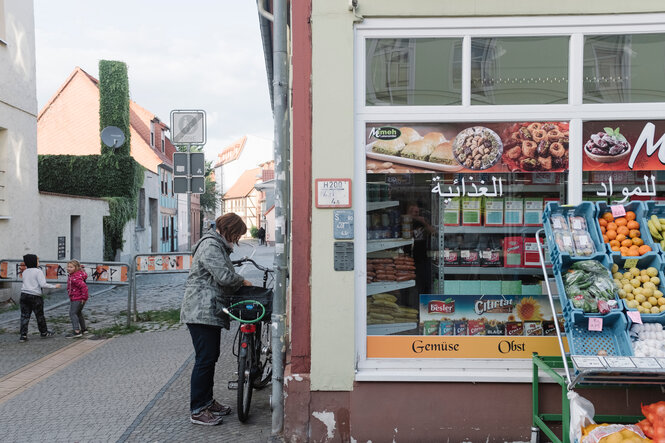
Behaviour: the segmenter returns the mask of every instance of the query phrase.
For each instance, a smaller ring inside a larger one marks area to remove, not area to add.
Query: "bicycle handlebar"
[[[260,265],[250,258],[246,256],[238,260],[233,260],[232,263],[235,266],[248,262],[252,263],[256,268],[262,271],[270,273],[274,272],[274,270]]]

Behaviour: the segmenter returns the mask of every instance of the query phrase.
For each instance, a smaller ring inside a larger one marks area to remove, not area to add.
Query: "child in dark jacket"
[[[27,339],[29,321],[33,311],[36,317],[40,334],[43,339],[54,335],[53,331],[48,330],[43,310],[44,305],[42,295],[42,288],[60,288],[61,284],[51,284],[47,283],[44,273],[39,267],[39,260],[37,256],[33,254],[25,254],[23,259],[26,269],[22,271],[22,278],[23,282],[21,290],[20,307],[21,311],[20,330],[20,342],[25,342]]]
[[[69,338],[75,338],[80,337],[87,332],[84,318],[82,314],[82,310],[88,298],[88,288],[86,282],[88,276],[82,268],[79,260],[72,260],[67,263],[68,280],[67,283],[67,288],[70,301],[70,309],[69,313],[73,328],[73,332],[65,336]]]

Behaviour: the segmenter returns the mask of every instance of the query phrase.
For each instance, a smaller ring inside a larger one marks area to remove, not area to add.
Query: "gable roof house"
[[[223,196],[229,192],[231,188],[247,170],[253,169],[260,165],[273,159],[273,144],[272,140],[252,135],[246,135],[235,141],[223,149],[218,156],[218,162],[214,164],[213,169],[216,185],[216,191]],[[218,216],[225,212],[224,204],[222,204],[219,211],[214,216]]]
[[[259,228],[261,220],[261,210],[260,203],[261,191],[255,188],[256,183],[260,180],[261,172],[260,168],[253,169],[244,171],[237,181],[233,185],[222,197],[222,207],[223,213],[234,212],[242,218],[248,229],[246,236],[250,236],[250,230],[253,226]]]
[[[125,262],[134,254],[177,251],[178,246],[178,223],[177,200],[173,190],[173,170],[172,159],[175,148],[166,134],[170,129],[156,116],[130,99],[130,155],[145,168],[144,183],[138,194],[137,217],[126,224],[123,236],[125,243],[118,259]],[[101,146],[99,131],[99,81],[77,66],[71,74],[38,115],[38,154],[79,155],[91,155],[100,154]]]

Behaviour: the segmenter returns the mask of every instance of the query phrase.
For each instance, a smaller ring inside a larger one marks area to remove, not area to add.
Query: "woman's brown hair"
[[[238,244],[239,238],[247,232],[247,228],[241,217],[234,213],[227,213],[217,218],[215,222],[218,232],[229,242]]]

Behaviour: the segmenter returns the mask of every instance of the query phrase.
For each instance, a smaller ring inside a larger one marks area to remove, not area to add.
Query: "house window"
[[[137,223],[137,228],[145,228],[145,188],[141,188],[139,192],[138,204]]]
[[[163,129],[161,132],[161,150],[164,154],[165,152],[165,135]]]
[[[151,122],[150,125],[150,146],[154,148],[155,146],[155,133],[154,122]]]

